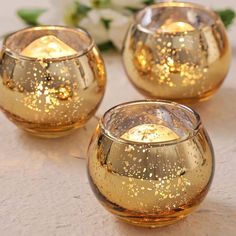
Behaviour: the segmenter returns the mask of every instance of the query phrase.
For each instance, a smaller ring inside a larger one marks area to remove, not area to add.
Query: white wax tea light
[[[180,32],[186,32],[195,30],[193,26],[191,24],[183,22],[167,22],[160,27],[162,28],[160,28],[162,32],[168,32],[170,33],[177,32],[175,33]]]
[[[129,130],[121,136],[122,139],[139,142],[145,142],[143,143],[154,142],[158,142],[169,141],[174,140],[179,138],[179,136],[173,131],[169,128],[165,126],[156,124],[143,124],[134,127]]]
[[[26,47],[21,53],[21,55],[33,58],[57,58],[61,57],[70,56],[76,54],[77,52],[72,48],[58,38],[52,35],[47,35],[39,38],[35,40]]]

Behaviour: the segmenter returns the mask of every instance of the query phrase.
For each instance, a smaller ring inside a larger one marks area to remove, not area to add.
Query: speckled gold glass
[[[2,51],[0,69],[0,106],[2,110],[11,121],[24,130],[41,137],[57,137],[62,136],[84,125],[95,112],[102,100],[105,88],[106,78],[104,63],[102,58],[90,35],[82,29],[75,29],[58,26],[44,26],[24,29],[12,34],[5,39]]]
[[[228,40],[224,26],[219,17],[212,11],[202,6],[192,3],[169,2],[165,3],[160,3],[147,7],[139,12],[135,17],[129,29],[124,43],[123,54],[123,61],[128,76],[131,81],[139,91],[148,97],[158,98],[172,100],[184,103],[194,103],[205,100],[212,96],[221,85],[227,74],[229,67],[231,56],[231,52]]]
[[[88,173],[91,186],[97,198],[104,207],[123,221],[140,226],[149,227],[157,227],[171,224],[187,216],[202,202],[208,191],[212,180],[214,169],[214,156],[211,143],[197,113],[185,106],[173,102],[148,100],[127,103],[119,105],[107,111],[101,119],[89,146],[88,157]]]

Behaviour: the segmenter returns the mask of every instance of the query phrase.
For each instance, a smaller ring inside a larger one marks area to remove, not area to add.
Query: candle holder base
[[[219,89],[221,86],[223,82],[222,80],[217,86],[216,86],[212,89],[199,96],[193,97],[179,98],[171,97],[165,98],[167,97],[156,96],[151,94],[145,90],[134,84],[130,77],[128,76],[129,79],[136,89],[147,98],[150,99],[156,99],[163,100],[168,99],[168,100],[182,104],[189,105],[194,105],[211,99]]]
[[[65,125],[57,126],[54,124],[47,124],[33,123],[23,119],[18,116],[17,116],[2,108],[1,109],[8,119],[12,121],[17,127],[26,132],[34,136],[42,138],[58,138],[69,135],[77,129],[78,129],[84,126],[87,120],[86,120],[69,125]]]
[[[186,217],[187,216],[179,216],[181,217],[171,218],[173,217],[159,218],[153,219],[147,218],[143,219],[131,218],[123,218],[119,217],[117,218],[124,222],[132,225],[141,227],[146,228],[157,228],[167,226],[173,224]]]
[[[63,137],[68,135],[74,132],[75,130],[76,129],[64,130],[54,130],[44,131],[40,131],[28,129],[24,129],[25,132],[31,135],[41,138],[51,139]]]
[[[180,209],[176,209],[171,211],[161,212],[152,214],[144,213],[139,213],[128,210],[122,209],[119,207],[115,206],[111,203],[110,202],[107,206],[107,202],[102,204],[107,210],[113,214],[120,220],[129,224],[141,227],[150,228],[157,228],[167,226],[175,223],[185,218],[193,212],[199,206],[201,201],[202,201],[202,197],[200,201],[198,198],[197,201],[196,205],[190,206],[184,206]]]

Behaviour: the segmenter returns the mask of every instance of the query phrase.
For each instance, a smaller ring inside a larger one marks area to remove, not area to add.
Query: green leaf
[[[155,1],[153,0],[145,0],[142,2],[146,5],[150,5],[155,3]]]
[[[126,9],[135,14],[136,13],[141,9],[139,8],[129,7],[125,7]]]
[[[82,16],[86,16],[87,14],[91,9],[91,8],[85,5],[78,2],[75,2],[76,6],[76,10],[77,14]]]
[[[111,20],[109,19],[101,18],[101,21],[106,29],[108,30],[110,27]]]
[[[235,17],[235,11],[231,9],[226,9],[224,10],[219,10],[215,11],[220,17],[224,24],[227,29],[231,24],[232,24]]]
[[[108,42],[103,42],[105,43],[98,44],[98,48],[102,51],[104,52],[105,51],[112,50],[110,49],[115,49],[115,48],[114,44],[110,41],[106,41]]]
[[[103,8],[109,6],[109,5],[111,2],[111,0],[92,0],[92,3],[95,8]]]
[[[46,11],[46,9],[41,8],[39,9],[20,9],[17,11],[17,15],[27,24],[33,26],[39,25],[38,18],[40,15]]]
[[[86,17],[87,13],[91,10],[91,8],[87,6],[76,1],[76,2],[69,7],[65,12],[64,18],[64,22],[69,26],[74,26],[74,27],[78,26],[79,21],[83,18]]]
[[[125,7],[125,8],[133,13],[136,13],[141,9],[140,6],[134,7],[129,6]],[[147,6],[155,3],[155,1],[153,0],[143,0],[142,3]]]

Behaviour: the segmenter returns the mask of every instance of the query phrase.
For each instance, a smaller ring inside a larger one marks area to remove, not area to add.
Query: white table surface
[[[89,139],[96,123],[95,119],[91,120],[84,129],[79,130],[70,136],[54,140],[44,140],[30,136],[20,131],[0,113],[0,230],[0,236],[31,235],[55,235],[104,236],[152,236],[156,235],[181,236],[189,235],[196,236],[206,235],[211,236],[236,236],[236,77],[236,21],[234,26],[228,31],[232,45],[233,57],[231,68],[226,80],[219,92],[209,101],[194,107],[200,114],[209,133],[215,149],[216,167],[213,184],[207,197],[199,209],[186,219],[174,225],[158,229],[146,229],[134,227],[121,222],[105,211],[95,198],[89,186],[86,171],[86,161],[76,157],[84,157]],[[112,53],[104,55],[108,73],[108,83],[105,97],[97,115],[100,116],[105,110],[118,103],[143,98],[130,84],[124,72],[119,55]],[[18,29],[24,25],[15,16],[15,9],[24,6],[46,6],[50,3],[45,0],[36,1],[16,0],[1,0],[0,15],[0,35]],[[236,0],[218,0],[204,1],[196,1],[217,8],[231,6],[236,9]]]

